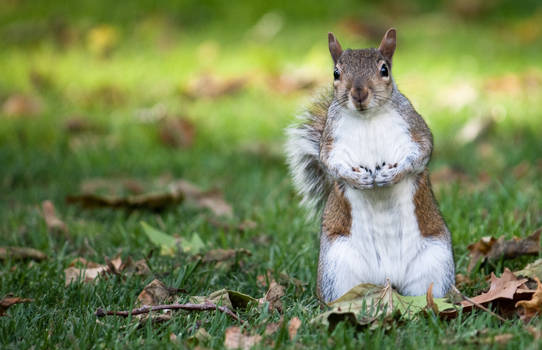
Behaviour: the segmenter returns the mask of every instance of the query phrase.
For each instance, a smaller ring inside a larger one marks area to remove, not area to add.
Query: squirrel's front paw
[[[391,164],[386,164],[385,162],[376,166],[375,171],[375,177],[374,181],[376,186],[381,187],[389,186],[395,184],[401,180],[403,176],[403,173],[399,167],[397,163]]]
[[[363,166],[357,167],[352,167],[352,183],[349,183],[351,186],[357,189],[370,189],[374,187],[374,172],[371,170]]]

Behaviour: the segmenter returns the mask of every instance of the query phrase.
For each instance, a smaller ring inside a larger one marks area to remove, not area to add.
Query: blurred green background
[[[96,307],[128,307],[146,281],[136,281],[115,289],[115,280],[101,281],[98,287],[81,286],[64,289],[62,270],[76,255],[97,261],[120,252],[138,258],[152,250],[138,223],[142,220],[171,234],[189,235],[197,231],[209,247],[242,247],[253,251],[247,268],[218,275],[211,269],[196,269],[189,282],[174,273],[164,280],[195,295],[226,287],[257,295],[263,292],[254,281],[265,270],[284,271],[310,284],[301,298],[288,294],[291,315],[313,316],[318,310],[314,303],[318,221],[307,223],[291,184],[282,153],[284,129],[319,90],[332,82],[332,65],[327,46],[327,31],[334,31],[344,48],[376,47],[385,31],[392,26],[398,30],[398,45],[394,58],[393,76],[402,92],[410,99],[435,133],[435,149],[430,167],[441,208],[453,234],[457,271],[465,274],[468,244],[486,235],[526,236],[542,224],[542,102],[542,4],[537,0],[355,1],[168,1],[59,1],[1,0],[0,4],[0,240],[2,245],[30,246],[45,251],[53,261],[12,271],[11,262],[1,266],[0,295],[14,293],[44,300],[34,319],[32,307],[21,309],[4,326],[2,339],[12,345],[25,339],[24,328],[31,327],[35,341],[43,346],[67,346],[75,344],[66,334],[76,333],[81,348],[98,340],[113,348],[119,340],[120,328],[96,328],[93,312]],[[65,196],[80,192],[80,183],[89,178],[152,180],[165,174],[188,179],[204,188],[219,187],[234,210],[233,222],[249,219],[258,225],[242,235],[210,225],[202,211],[182,205],[159,214],[143,211],[86,210],[65,204]],[[49,234],[38,205],[50,198],[70,230],[70,239]],[[446,329],[431,328],[429,343],[439,344],[439,337],[455,338],[465,328],[477,329],[477,320],[471,319]],[[420,329],[399,330],[399,345],[416,347],[418,338],[426,335],[423,323]],[[479,289],[490,270],[499,272],[510,263],[499,262],[471,275]],[[85,322],[70,319],[58,310],[59,299],[65,307],[79,309]],[[326,344],[309,327],[302,336],[306,344]],[[381,334],[364,340],[368,345],[398,344]],[[47,336],[45,328],[60,317],[68,325]],[[127,341],[158,341],[152,333],[127,335]],[[156,270],[171,271],[171,261],[153,257]],[[228,320],[220,319],[215,346],[219,345]],[[162,335],[183,328],[173,323],[162,327]],[[512,344],[517,347],[530,339],[524,334]],[[335,336],[337,344],[348,344],[347,337]],[[181,266],[189,261],[187,257],[177,258]]]

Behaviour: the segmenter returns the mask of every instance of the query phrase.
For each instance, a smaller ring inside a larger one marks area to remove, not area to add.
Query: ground
[[[0,173],[0,246],[29,246],[47,253],[48,260],[37,263],[7,260],[0,263],[0,297],[9,294],[34,299],[33,303],[14,306],[0,320],[1,348],[57,347],[106,348],[141,346],[179,347],[169,340],[173,332],[182,346],[200,324],[212,335],[205,347],[222,348],[226,328],[237,323],[221,313],[183,313],[169,322],[140,328],[130,320],[112,317],[96,322],[95,309],[130,309],[142,289],[154,276],[114,277],[65,287],[64,270],[76,256],[100,263],[118,254],[136,259],[147,258],[154,275],[169,286],[184,289],[180,301],[226,287],[260,298],[267,290],[256,279],[270,269],[276,278],[281,271],[308,284],[299,295],[294,285],[286,285],[283,318],[299,317],[303,323],[294,342],[282,331],[270,337],[277,347],[332,348],[370,347],[430,348],[476,346],[477,335],[514,334],[506,346],[514,349],[537,346],[518,318],[503,324],[485,312],[466,313],[448,322],[433,316],[382,328],[358,330],[344,323],[329,333],[308,322],[322,311],[315,297],[319,220],[307,220],[307,212],[299,206],[283,157],[284,129],[317,91],[331,83],[332,67],[327,48],[327,32],[333,30],[345,48],[375,46],[389,25],[398,30],[398,44],[392,73],[400,89],[424,117],[434,132],[435,146],[430,167],[440,208],[452,233],[457,273],[467,274],[468,245],[484,236],[525,237],[542,225],[542,141],[539,134],[542,124],[542,45],[541,14],[528,6],[502,18],[509,5],[473,13],[452,7],[435,8],[424,2],[398,11],[394,1],[387,7],[361,7],[349,12],[351,4],[343,0],[332,11],[320,5],[305,9],[292,4],[283,9],[240,7],[234,11],[218,3],[169,5],[160,10],[149,2],[109,8],[106,2],[83,2],[80,8],[65,8],[54,0],[38,6],[26,1],[8,1],[0,6]],[[151,180],[165,176],[184,178],[206,189],[217,187],[233,208],[234,216],[226,220],[233,228],[218,228],[208,220],[213,215],[192,205],[174,205],[162,211],[97,209],[91,210],[65,203],[66,196],[80,192],[80,183],[91,178]],[[198,233],[208,248],[244,248],[253,253],[231,268],[220,269],[196,262],[190,255],[161,256],[142,230],[141,220],[169,234],[185,237]],[[193,144],[183,147],[168,146],[160,135],[164,115],[187,118],[196,128]],[[462,289],[469,296],[488,288],[484,278],[492,271],[521,267],[535,256],[490,263],[471,273],[475,283]],[[69,234],[48,231],[40,208],[43,200],[51,200],[69,229]],[[192,87],[205,74],[220,81],[239,78],[243,87],[201,98],[211,88],[208,82],[202,90]],[[248,331],[261,334],[268,323],[279,320],[280,314],[254,311],[239,312],[249,322]],[[257,224],[241,233],[234,227],[246,219]],[[27,99],[12,108],[5,102],[19,94]]]

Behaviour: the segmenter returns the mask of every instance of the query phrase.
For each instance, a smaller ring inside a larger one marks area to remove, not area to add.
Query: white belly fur
[[[345,195],[351,206],[352,227],[349,235],[330,241],[323,235],[320,261],[322,294],[326,301],[334,300],[356,285],[362,283],[385,284],[387,279],[404,295],[424,295],[430,283],[434,282],[433,294],[438,297],[443,296],[448,286],[445,277],[451,266],[453,272],[453,260],[450,243],[447,239],[426,238],[421,235],[415,214],[415,209],[413,200],[416,189],[414,176],[408,176],[395,186],[370,190],[357,190],[346,186]],[[335,132],[339,136],[330,155],[330,160],[352,166],[361,165],[373,168],[376,164],[401,162],[410,154],[417,152],[417,145],[411,140],[406,124],[402,118],[395,113],[389,112],[367,119],[362,119],[358,116],[344,115]]]

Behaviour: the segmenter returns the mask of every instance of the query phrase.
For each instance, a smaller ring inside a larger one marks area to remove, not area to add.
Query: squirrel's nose
[[[366,87],[352,87],[351,92],[350,92],[354,102],[360,104],[366,100],[368,96],[368,88]]]

